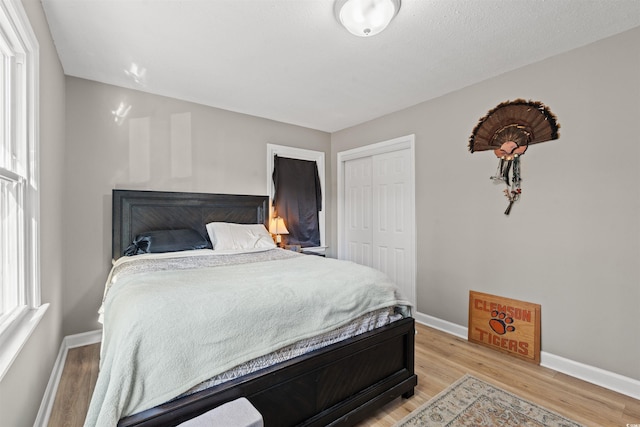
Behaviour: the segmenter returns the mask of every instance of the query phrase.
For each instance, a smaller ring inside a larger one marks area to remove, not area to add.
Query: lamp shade
[[[271,218],[269,225],[269,232],[276,235],[289,234],[289,233],[284,223],[284,221],[281,217]]]
[[[357,36],[366,37],[375,35],[383,31],[388,25],[398,12],[400,5],[400,0],[336,0],[334,7],[334,12],[338,20],[348,31]]]

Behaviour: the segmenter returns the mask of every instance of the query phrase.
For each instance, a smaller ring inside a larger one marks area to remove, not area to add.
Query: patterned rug
[[[442,426],[455,427],[502,426],[551,427],[583,427],[583,426],[562,416],[487,383],[467,374],[398,423],[393,427],[438,427]]]

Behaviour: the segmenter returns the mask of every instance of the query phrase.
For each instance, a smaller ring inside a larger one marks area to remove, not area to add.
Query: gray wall
[[[62,204],[65,143],[64,134],[65,123],[64,106],[64,75],[48,27],[40,1],[36,0],[23,0],[23,4],[39,43],[40,51],[40,107],[39,111],[40,121],[40,140],[41,276],[42,303],[50,303],[49,308],[8,372],[0,383],[0,423],[4,426],[20,427],[33,425],[50,374],[61,343],[63,273],[62,268],[62,218],[64,214]]]
[[[159,96],[72,77],[66,77],[67,154],[64,238],[64,252],[73,256],[64,257],[65,287],[63,292],[64,334],[69,335],[99,328],[97,313],[111,261],[111,192],[113,188],[151,190],[249,194],[267,194],[266,145],[271,143],[321,151],[328,157],[330,149],[330,135],[326,133]],[[175,139],[179,153],[190,150],[192,155],[172,166],[171,133],[183,128],[190,130]],[[131,106],[128,117],[120,123],[116,122],[112,113],[122,102]],[[146,140],[135,130],[140,128],[148,130],[148,151],[137,152]],[[189,117],[190,126],[178,125],[172,119]],[[328,167],[325,176],[331,176]]]
[[[640,220],[640,147],[637,130],[640,113],[640,27],[630,31],[523,68],[408,109],[332,134],[332,171],[336,171],[336,154],[340,151],[409,134],[416,134],[417,280],[418,311],[467,327],[469,289],[542,304],[542,350],[550,353],[640,380],[640,323],[637,318],[640,299]],[[558,117],[561,127],[559,140],[531,146],[522,159],[523,195],[508,217],[502,213],[508,204],[500,188],[489,181],[498,164],[492,152],[468,153],[467,140],[479,118],[500,102],[518,98],[543,101]],[[333,242],[337,230],[336,199],[332,204]],[[337,184],[334,172],[332,185],[334,196]]]

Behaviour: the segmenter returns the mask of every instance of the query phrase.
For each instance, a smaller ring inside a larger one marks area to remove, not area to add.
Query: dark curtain
[[[317,165],[316,161],[310,161],[280,157],[276,155],[274,161],[273,179],[275,190],[273,202],[276,215],[282,217],[289,232],[288,236],[282,236],[288,245],[299,245],[303,247],[312,247],[321,246],[320,237],[318,213],[322,208],[322,197]]]

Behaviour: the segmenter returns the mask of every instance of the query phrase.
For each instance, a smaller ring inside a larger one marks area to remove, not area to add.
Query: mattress
[[[390,324],[405,317],[407,311],[398,307],[390,307],[368,313],[341,327],[326,333],[300,341],[263,356],[250,360],[197,385],[179,397],[192,394],[234,379],[263,369],[342,341]]]

